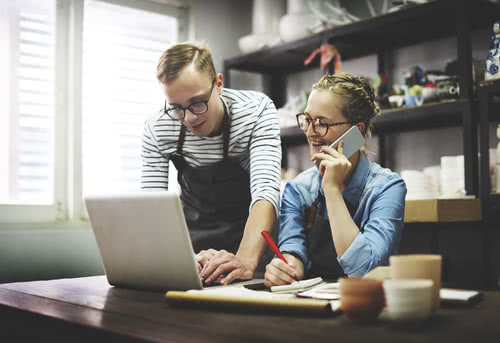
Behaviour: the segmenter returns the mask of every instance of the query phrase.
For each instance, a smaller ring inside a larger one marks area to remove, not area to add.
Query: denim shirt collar
[[[343,193],[343,197],[352,205],[357,206],[364,189],[369,174],[370,168],[370,162],[364,152],[360,152],[358,163],[349,184]]]
[[[350,182],[342,194],[345,200],[351,205],[357,207],[368,177],[370,169],[370,162],[364,152],[360,152],[358,163],[355,169]],[[324,195],[323,189],[320,187],[320,192]],[[320,180],[320,186],[321,184],[321,180]]]

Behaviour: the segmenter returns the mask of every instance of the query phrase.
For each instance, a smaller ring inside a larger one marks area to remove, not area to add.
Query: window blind
[[[54,192],[53,182],[54,166],[54,97],[55,77],[54,66],[55,44],[55,1],[24,1],[4,2],[0,3],[2,34],[2,50],[1,69],[5,71],[2,82],[2,93],[5,98],[1,105],[3,114],[0,120],[0,133],[4,147],[0,150],[0,180],[0,203],[20,203],[49,204],[53,202]]]
[[[141,156],[140,158],[141,136],[146,118],[162,107],[164,96],[156,78],[156,68],[160,55],[166,47],[177,40],[177,18],[169,16],[97,1],[86,0],[84,6],[82,115],[83,193],[132,191],[140,189]]]

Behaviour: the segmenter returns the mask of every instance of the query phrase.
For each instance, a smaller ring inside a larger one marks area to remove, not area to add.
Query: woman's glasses
[[[329,127],[341,125],[346,124],[350,124],[346,121],[342,122],[332,123],[328,123],[318,118],[314,119],[307,113],[301,112],[296,115],[297,123],[298,127],[305,132],[307,131],[310,125],[312,125],[313,131],[317,133],[321,137],[325,136],[328,132]]]

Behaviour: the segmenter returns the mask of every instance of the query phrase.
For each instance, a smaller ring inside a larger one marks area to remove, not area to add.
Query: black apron
[[[318,191],[318,196],[310,208],[306,209],[306,222],[305,227],[307,235],[306,241],[308,250],[312,265],[306,277],[316,277],[320,276],[325,279],[332,280],[345,276],[345,274],[337,259],[337,255],[332,236],[329,220],[323,218],[324,212],[326,208],[326,204],[324,196]],[[354,211],[348,206],[351,217]],[[317,213],[319,208],[322,213]]]
[[[181,189],[180,197],[195,253],[211,248],[218,250],[224,249],[232,253],[236,253],[242,238],[249,211],[251,200],[249,173],[242,168],[238,160],[229,158],[228,153],[231,119],[224,104],[224,118],[222,123],[224,155],[223,160],[208,166],[198,167],[190,167],[182,157],[182,148],[185,140],[186,128],[182,125],[177,147],[176,155],[170,157],[178,172],[178,179]]]

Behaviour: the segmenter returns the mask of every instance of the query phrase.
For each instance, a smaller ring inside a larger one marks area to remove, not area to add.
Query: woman
[[[397,252],[403,226],[406,187],[404,181],[395,173],[369,161],[363,148],[348,159],[343,155],[344,145],[340,143],[338,151],[328,146],[355,124],[366,137],[370,136],[370,124],[379,111],[373,89],[367,80],[343,73],[323,76],[312,88],[305,112],[297,114],[298,125],[304,132],[309,143],[311,160],[317,165],[303,172],[287,184],[283,193],[280,214],[279,247],[288,263],[275,258],[266,266],[265,279],[266,286],[286,284],[305,277],[321,276],[330,279],[346,275],[360,276],[377,266],[387,264],[389,256]]]

